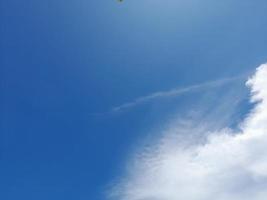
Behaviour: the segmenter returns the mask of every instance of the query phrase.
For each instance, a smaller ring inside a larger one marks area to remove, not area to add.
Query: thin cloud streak
[[[245,77],[244,75],[240,76],[222,79],[203,83],[190,86],[182,88],[176,88],[166,91],[161,91],[150,94],[146,96],[139,97],[134,100],[120,105],[112,108],[111,112],[115,113],[116,112],[122,112],[133,107],[152,101],[158,99],[172,97],[176,97],[184,94],[190,92],[194,92],[198,91],[202,89],[207,89],[221,86],[241,79]]]

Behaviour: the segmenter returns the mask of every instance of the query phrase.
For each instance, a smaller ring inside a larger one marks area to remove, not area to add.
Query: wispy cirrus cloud
[[[248,114],[246,118],[240,125],[240,131],[236,132],[230,128],[226,127],[220,130],[211,132],[204,143],[192,143],[192,145],[184,144],[183,137],[173,137],[183,131],[183,125],[177,123],[164,132],[163,136],[157,144],[152,145],[148,150],[142,151],[135,158],[131,164],[127,175],[123,177],[121,182],[115,186],[109,196],[119,200],[176,200],[180,199],[193,200],[252,200],[267,200],[267,152],[266,148],[267,144],[267,63],[257,68],[256,74],[247,81],[247,85],[251,91],[251,101],[256,104],[252,111]],[[187,132],[202,132],[197,128],[188,126]]]
[[[137,98],[132,101],[124,103],[118,106],[113,107],[110,112],[121,112],[139,105],[150,102],[157,99],[175,97],[182,95],[186,93],[198,91],[202,89],[207,89],[221,86],[235,81],[244,78],[244,75],[240,76],[221,79],[219,80],[211,81],[194,85],[181,88],[176,88],[165,91],[161,91],[155,92],[151,94]]]

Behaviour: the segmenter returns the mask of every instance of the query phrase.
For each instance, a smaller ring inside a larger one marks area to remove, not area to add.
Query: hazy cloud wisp
[[[186,87],[182,88],[177,88],[166,91],[161,91],[150,94],[149,95],[137,98],[134,100],[130,102],[128,102],[112,108],[111,111],[114,112],[118,112],[123,111],[127,109],[131,108],[144,103],[149,102],[153,100],[162,98],[178,96],[183,94],[186,93],[196,91],[201,89],[208,88],[217,87],[234,81],[243,77],[244,76],[237,76],[239,77],[228,78],[217,80],[199,84]]]

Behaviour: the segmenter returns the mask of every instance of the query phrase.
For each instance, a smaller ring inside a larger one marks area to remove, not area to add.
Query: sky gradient
[[[41,1],[35,0],[20,1],[0,0],[0,103],[1,107],[0,124],[0,199],[9,200],[63,199],[68,200],[106,200],[119,187],[122,192],[116,198],[123,197],[127,200],[162,200],[160,195],[135,197],[127,194],[128,190],[119,186],[124,181],[131,183],[130,172],[134,180],[138,180],[135,169],[129,168],[135,157],[144,153],[145,149],[154,153],[158,143],[172,127],[179,130],[169,134],[176,138],[179,131],[179,141],[196,145],[205,144],[208,135],[219,132],[227,127],[233,135],[240,133],[240,126],[256,104],[250,102],[250,90],[245,85],[246,80],[255,73],[256,68],[267,61],[267,4],[266,0],[245,1],[179,0],[126,0],[122,3],[112,0],[87,1],[83,0],[70,1],[54,0]],[[265,84],[256,90],[265,91]],[[259,200],[267,194],[259,194]],[[173,145],[179,145],[173,139]]]

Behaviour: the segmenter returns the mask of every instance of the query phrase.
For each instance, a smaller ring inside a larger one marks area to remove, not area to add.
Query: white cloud
[[[235,133],[229,127],[214,133],[210,133],[205,144],[182,145],[181,137],[173,137],[182,127],[178,124],[170,128],[160,140],[157,145],[152,145],[148,151],[138,154],[129,167],[129,172],[120,183],[112,191],[110,195],[116,199],[123,200],[226,200],[267,200],[267,64],[260,66],[253,77],[248,80],[247,84],[251,90],[251,100],[257,103],[252,111],[248,114],[246,119],[241,124],[240,132]],[[190,131],[199,131],[196,127]]]

